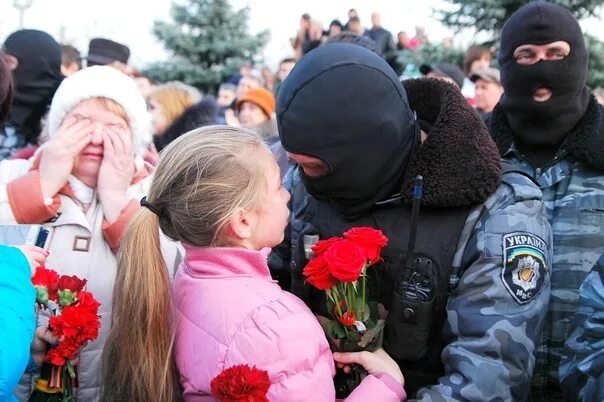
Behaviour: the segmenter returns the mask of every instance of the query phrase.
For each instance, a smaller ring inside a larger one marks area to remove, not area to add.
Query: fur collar
[[[566,137],[561,147],[571,155],[578,160],[593,168],[600,170],[604,170],[604,154],[602,151],[604,148],[604,109],[596,100],[592,95],[588,106],[584,115],[576,126]],[[497,105],[490,117],[487,120],[487,124],[494,140],[499,148],[499,152],[503,155],[509,150],[514,140],[512,131],[508,123],[505,112],[501,106]]]
[[[407,93],[411,108],[416,111],[418,119],[428,122],[432,127],[426,140],[412,158],[407,168],[403,187],[406,200],[411,198],[414,177],[421,175],[424,179],[424,192],[423,205],[435,207],[453,207],[470,205],[484,202],[501,184],[501,164],[496,145],[489,136],[487,129],[475,110],[470,106],[457,87],[452,84],[436,79],[423,78],[403,81]]]

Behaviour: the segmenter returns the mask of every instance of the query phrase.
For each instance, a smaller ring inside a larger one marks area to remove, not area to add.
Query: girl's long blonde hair
[[[258,135],[248,130],[223,126],[209,126],[189,132],[171,143],[162,153],[147,200],[158,211],[159,215],[143,207],[133,219],[124,236],[118,256],[118,269],[113,295],[112,328],[103,352],[103,382],[102,401],[120,401],[137,402],[157,401],[166,402],[182,400],[177,371],[173,357],[174,329],[171,302],[171,281],[161,252],[159,229],[171,239],[200,247],[227,245],[228,241],[223,229],[234,211],[239,208],[248,209],[257,205],[266,187],[265,173],[259,160],[268,150]]]

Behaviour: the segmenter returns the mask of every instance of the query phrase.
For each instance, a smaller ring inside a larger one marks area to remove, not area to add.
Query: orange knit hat
[[[269,91],[261,87],[258,87],[247,90],[237,101],[237,110],[239,110],[243,102],[249,102],[253,103],[262,109],[265,114],[270,118],[275,111],[276,107],[276,103],[274,95]]]

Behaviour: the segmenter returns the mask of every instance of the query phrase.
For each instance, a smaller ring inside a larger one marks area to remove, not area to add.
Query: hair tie
[[[140,203],[141,206],[146,208],[158,216],[162,215],[161,214],[161,211],[153,205],[147,201],[146,196],[145,196],[141,198]]]

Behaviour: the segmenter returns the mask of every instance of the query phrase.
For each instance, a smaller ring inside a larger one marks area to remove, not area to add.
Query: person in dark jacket
[[[291,291],[303,299],[316,314],[327,315],[322,293],[306,284],[302,272],[312,255],[311,242],[339,235],[353,227],[370,226],[382,230],[389,241],[382,254],[384,261],[371,272],[368,293],[388,311],[383,348],[396,359],[405,375],[405,387],[410,397],[425,401],[460,400],[524,400],[527,396],[549,295],[551,232],[538,186],[521,173],[503,170],[497,150],[482,121],[455,86],[442,80],[423,79],[401,82],[385,61],[376,54],[353,43],[333,43],[320,47],[299,61],[283,84],[277,101],[277,118],[282,146],[298,165],[283,180],[291,195],[291,216],[284,242],[273,249],[269,262],[276,279],[291,274]],[[420,220],[413,220],[411,204],[414,196],[421,202]],[[414,186],[418,174],[423,177],[423,186]],[[413,222],[417,222],[417,230],[412,233]]]
[[[3,45],[3,50],[7,57],[9,66],[12,72],[15,88],[15,93],[9,118],[5,124],[0,126],[0,160],[9,157],[12,152],[23,147],[28,144],[37,144],[37,139],[41,131],[41,120],[47,111],[53,96],[63,77],[61,73],[61,47],[48,33],[37,30],[28,29],[17,31],[8,36]]]
[[[573,321],[573,331],[565,343],[565,348],[560,367],[560,375],[563,393],[566,400],[597,401],[604,401],[604,255],[602,255],[592,269],[581,286],[579,291],[580,299],[578,308]]]
[[[218,114],[219,109],[215,100],[209,96],[205,96],[201,101],[190,106],[167,128],[162,136],[158,137],[154,137],[154,143],[158,151],[160,151],[173,141],[182,135],[194,129],[210,125],[217,124]]]
[[[559,380],[559,363],[580,301],[579,288],[600,256],[604,242],[604,132],[604,108],[596,101],[586,83],[588,72],[588,51],[580,25],[569,10],[554,3],[538,1],[528,3],[513,14],[503,26],[498,57],[504,94],[487,120],[487,125],[504,159],[539,183],[543,194],[549,220],[553,229],[552,297],[544,325],[544,338],[538,351],[531,395],[531,401],[561,401],[564,395]]]

